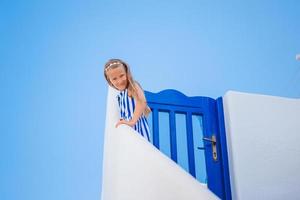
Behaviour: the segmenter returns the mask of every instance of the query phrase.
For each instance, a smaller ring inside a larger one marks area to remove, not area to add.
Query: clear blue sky
[[[40,1],[0,1],[0,76],[1,94],[0,185],[0,200],[20,199],[25,200],[34,200],[99,199],[101,190],[102,156],[104,121],[107,88],[102,73],[103,63],[110,58],[122,58],[130,64],[135,78],[140,82],[145,89],[154,92],[169,88],[176,89],[190,96],[208,96],[216,98],[231,90],[296,98],[300,98],[300,61],[296,61],[295,57],[300,51],[300,1],[296,0],[217,1],[197,0],[176,1],[172,0],[160,1],[133,0],[123,1],[106,0],[92,1],[70,1],[66,0]]]

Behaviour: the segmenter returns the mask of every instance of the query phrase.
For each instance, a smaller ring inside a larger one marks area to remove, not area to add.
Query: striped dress
[[[135,99],[131,97],[128,96],[128,90],[126,89],[122,91],[117,95],[117,97],[120,110],[120,115],[121,119],[123,119],[127,121],[129,121],[132,119],[135,107]],[[147,140],[150,141],[150,133],[148,123],[146,118],[143,113],[142,115],[138,120],[136,124],[135,124],[133,128]]]

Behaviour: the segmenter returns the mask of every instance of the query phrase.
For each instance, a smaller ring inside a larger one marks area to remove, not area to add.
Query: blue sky
[[[296,61],[295,57],[300,51],[300,2],[296,0],[281,1],[277,0],[251,1],[206,1],[202,0],[172,1],[149,1],[143,0],[113,1],[30,1],[0,1],[0,48],[1,118],[0,133],[1,167],[0,200],[13,199],[99,199],[101,190],[102,156],[104,121],[107,88],[102,72],[103,65],[108,58],[122,58],[130,64],[134,76],[146,90],[154,92],[169,88],[176,89],[190,96],[207,96],[215,98],[222,96],[229,90],[296,98],[300,98],[300,61]]]

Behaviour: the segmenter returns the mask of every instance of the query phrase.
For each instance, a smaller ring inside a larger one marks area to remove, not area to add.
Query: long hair
[[[138,82],[134,80],[128,64],[122,60],[120,59],[111,59],[107,61],[104,67],[104,76],[109,85],[117,89],[111,82],[108,76],[107,75],[107,71],[110,69],[114,69],[118,67],[123,66],[125,70],[128,82],[128,84],[126,88],[134,95],[140,100],[141,97],[138,95],[137,90],[134,83],[138,84],[141,88],[143,92],[144,92],[141,86]],[[143,113],[144,113],[144,115],[148,116],[148,115],[151,111],[151,110],[147,104],[147,101],[146,103],[146,107]]]

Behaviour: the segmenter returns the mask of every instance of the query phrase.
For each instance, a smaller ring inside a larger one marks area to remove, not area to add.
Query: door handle
[[[216,139],[214,135],[213,134],[212,138],[208,138],[204,137],[203,140],[208,141],[214,143],[212,144],[216,143]]]
[[[213,143],[212,144],[212,148],[213,160],[216,161],[217,161],[217,149],[216,145],[217,143],[216,136],[213,134],[211,138],[208,138],[204,137],[203,140],[209,142]]]

